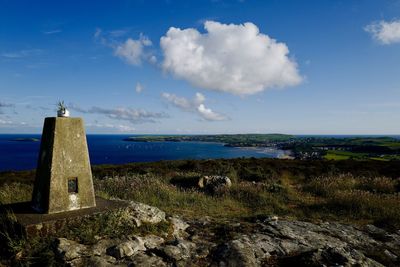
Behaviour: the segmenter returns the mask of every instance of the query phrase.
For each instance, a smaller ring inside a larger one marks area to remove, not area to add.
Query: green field
[[[369,158],[367,153],[357,153],[346,151],[329,150],[325,156],[325,159],[330,160],[345,160],[350,159],[361,160]]]

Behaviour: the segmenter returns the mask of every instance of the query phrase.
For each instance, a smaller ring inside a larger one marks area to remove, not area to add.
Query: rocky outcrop
[[[87,247],[74,241],[63,238],[58,238],[56,241],[57,250],[56,251],[56,255],[66,262],[70,262],[74,260],[88,255],[88,251]]]
[[[369,226],[366,228],[374,228],[374,233],[378,231],[385,236],[385,241],[375,239],[367,229],[358,229],[352,226],[335,223],[324,223],[318,224],[296,221],[276,221],[274,222],[258,223],[259,231],[249,234],[241,234],[234,239],[219,245],[214,251],[213,258],[213,266],[260,266],[273,262],[278,265],[286,265],[292,263],[303,264],[303,266],[380,266],[389,265],[396,266],[399,262],[400,234],[390,234],[373,226]],[[388,251],[392,257],[388,256]]]
[[[165,214],[157,209],[143,204],[131,204],[136,208],[130,209],[138,213],[141,222],[160,222],[164,220],[169,220],[171,227],[170,232],[157,235],[128,235],[121,239],[100,238],[95,245],[85,245],[60,237],[55,244],[55,251],[60,261],[71,266],[203,266],[378,266],[400,266],[400,231],[391,233],[372,225],[361,227],[331,222],[317,223],[283,220],[271,215],[262,221],[249,222],[215,221],[211,218],[207,218],[191,221],[186,221],[182,218],[174,216],[165,219]],[[138,223],[133,218],[131,223]],[[153,213],[156,218],[151,218]]]

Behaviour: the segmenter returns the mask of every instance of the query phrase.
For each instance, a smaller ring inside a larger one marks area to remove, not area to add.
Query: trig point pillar
[[[37,212],[49,214],[87,208],[96,206],[92,177],[87,144],[83,121],[81,118],[71,118],[65,117],[49,117],[45,119],[42,136],[35,183],[32,198],[32,206]]]

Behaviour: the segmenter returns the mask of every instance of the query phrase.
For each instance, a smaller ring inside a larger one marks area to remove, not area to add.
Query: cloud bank
[[[176,77],[187,81],[196,87],[232,93],[239,95],[247,95],[256,93],[270,88],[292,86],[299,84],[302,80],[298,70],[296,62],[288,57],[289,50],[286,44],[278,42],[267,35],[260,33],[258,27],[252,23],[238,24],[224,24],[213,21],[205,21],[204,26],[206,33],[201,33],[194,28],[182,29],[171,27],[165,36],[161,37],[160,43],[164,56],[162,67],[164,71],[171,73]]]
[[[388,22],[383,20],[378,22],[374,22],[364,27],[364,30],[372,35],[372,37],[380,43],[386,45],[397,43],[400,43],[400,20],[394,20],[390,22]]]
[[[104,115],[109,118],[115,120],[129,121],[134,124],[144,123],[149,122],[155,123],[157,119],[167,118],[169,116],[165,113],[161,112],[150,112],[142,109],[124,108],[123,107],[110,109],[98,107],[94,106],[89,109],[84,109],[79,107],[75,105],[69,105],[68,108],[75,111],[83,113],[94,114],[99,114]]]
[[[191,100],[184,97],[180,97],[174,94],[167,93],[163,92],[162,96],[168,103],[184,111],[189,112],[193,112],[199,115],[203,120],[212,121],[220,121],[229,119],[224,115],[216,112],[204,106],[205,98],[201,93],[196,93],[195,97]]]
[[[122,132],[126,133],[133,132],[136,130],[135,128],[127,125],[119,124],[100,123],[96,121],[97,122],[85,124],[87,127],[93,129],[102,131],[106,132],[109,131]]]

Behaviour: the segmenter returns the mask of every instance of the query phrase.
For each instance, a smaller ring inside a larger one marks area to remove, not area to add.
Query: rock
[[[114,246],[107,249],[107,254],[118,259],[122,259],[122,258],[131,256],[138,252],[139,251],[144,251],[147,249],[145,248],[143,240],[139,237],[133,237],[133,239],[119,244],[119,245]]]
[[[127,215],[133,220],[138,227],[142,225],[143,223],[147,223],[156,224],[165,221],[165,216],[166,218],[165,212],[164,212],[159,209],[155,207],[151,206],[145,204],[132,201],[130,201],[128,207],[126,208],[128,213]]]
[[[224,231],[219,227],[221,222],[208,217],[190,221],[190,225],[181,218],[176,216],[168,218],[173,228],[174,241],[168,241],[156,235],[148,235],[144,237],[126,235],[123,239],[107,239],[99,237],[96,244],[86,246],[64,238],[58,238],[54,247],[56,255],[66,266],[114,266],[119,264],[133,266],[271,266],[384,266],[400,266],[400,236],[398,232],[388,232],[378,227],[371,225],[361,227],[332,222],[313,223],[301,221],[290,221],[272,216],[252,222],[233,222],[229,220],[223,221]],[[122,223],[143,223],[160,222],[165,220],[165,213],[156,208],[130,201],[130,206],[115,217]]]
[[[62,260],[66,262],[68,262],[88,255],[88,250],[86,246],[65,238],[57,238],[55,242],[56,244],[56,255]]]
[[[232,183],[229,177],[225,176],[220,176],[215,175],[211,176],[204,176],[198,180],[198,186],[206,191],[211,193],[213,194],[218,193],[222,193],[231,187]]]
[[[164,239],[161,237],[154,235],[148,235],[143,238],[144,246],[148,249],[153,249],[158,247],[162,244],[164,243]]]
[[[279,217],[275,215],[270,215],[272,216],[267,216],[264,220],[264,222],[271,222],[269,223],[273,222],[277,222],[279,219]]]
[[[243,242],[239,240],[233,240],[219,247],[216,254],[214,254],[214,260],[216,260],[219,266],[231,266],[240,267],[255,266],[259,266],[260,262],[256,258],[254,251],[254,247],[247,243],[248,242]]]
[[[105,255],[108,248],[114,246],[119,243],[119,240],[107,239],[101,239],[95,244],[91,247],[91,254],[95,256],[100,256]]]
[[[182,239],[178,239],[174,241],[174,242],[163,247],[162,251],[167,257],[176,262],[181,261],[187,261],[192,256],[192,252],[195,250],[196,246],[194,243]]]
[[[336,223],[326,223],[316,224],[298,221],[284,221],[280,220],[258,224],[259,228],[257,232],[249,234],[238,234],[236,239],[220,244],[212,253],[213,264],[216,266],[261,266],[267,262],[274,261],[281,262],[278,265],[290,266],[300,264],[308,266],[384,266],[372,258],[369,258],[366,252],[373,251],[385,256],[385,260],[390,260],[395,266],[397,263],[398,256],[385,248],[393,245],[398,236],[395,234],[389,235],[381,229],[372,228],[366,232],[361,231],[352,226]],[[371,231],[375,234],[383,235],[390,239],[390,242],[383,243],[370,237]]]
[[[387,232],[384,230],[373,225],[366,225],[364,228],[368,234],[369,234],[374,238],[380,240],[386,240],[390,239]]]
[[[184,221],[180,218],[176,216],[172,217],[169,218],[173,228],[173,236],[176,238],[180,238],[183,234],[183,236],[187,237],[187,233],[185,231],[190,225]]]
[[[87,263],[87,266],[94,267],[105,267],[118,266],[114,257],[108,255],[105,255],[101,256],[91,256]]]
[[[329,266],[363,266],[368,267],[370,266],[383,267],[383,265],[373,260],[366,257],[365,255],[358,251],[348,247],[337,248],[329,247],[324,248],[320,249],[309,258],[309,259],[305,258],[306,262],[310,262],[310,260],[315,264]]]
[[[386,248],[383,253],[389,258],[392,260],[396,261],[398,258],[399,257],[388,250]]]
[[[132,257],[131,258],[132,263],[128,266],[137,267],[166,267],[167,265],[163,260],[162,258],[154,254],[150,254],[150,255],[143,252],[140,252]]]
[[[171,259],[176,260],[180,260],[182,259],[181,250],[179,247],[172,245],[166,245],[163,249],[162,251],[166,254],[165,255]]]

